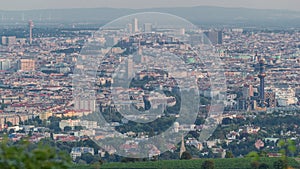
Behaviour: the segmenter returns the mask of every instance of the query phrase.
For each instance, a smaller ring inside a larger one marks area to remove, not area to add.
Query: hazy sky
[[[232,7],[245,7],[249,8],[270,9],[286,9],[300,11],[300,0],[0,0],[0,10],[7,10],[42,9],[67,8],[89,8],[102,7],[125,8],[140,8],[163,7],[175,7],[207,5],[215,6]]]

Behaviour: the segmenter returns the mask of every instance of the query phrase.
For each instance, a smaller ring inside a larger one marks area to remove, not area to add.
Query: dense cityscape
[[[133,158],[138,155],[139,148],[146,143],[146,160],[172,160],[185,158],[187,154],[192,158],[243,158],[254,152],[263,157],[299,157],[300,153],[300,42],[300,29],[296,29],[226,28],[200,28],[189,30],[185,27],[171,28],[164,28],[155,23],[144,23],[136,18],[131,18],[121,29],[106,27],[99,29],[93,26],[81,28],[72,27],[64,28],[50,28],[44,31],[32,20],[18,28],[6,26],[0,29],[1,42],[0,49],[0,132],[1,141],[6,138],[14,144],[26,139],[32,143],[48,143],[69,154],[75,164],[92,164],[98,162],[123,162],[131,159],[118,156],[124,154],[131,154]],[[199,105],[196,109],[195,119],[175,121],[184,115],[180,114],[183,98],[179,96],[186,91],[191,96],[197,88],[199,92]],[[201,58],[193,52],[197,47],[198,41],[209,44],[216,59]],[[186,65],[186,73],[176,60],[168,62],[160,61],[158,56],[166,53],[179,56]],[[161,143],[168,148],[163,148],[147,142],[151,137],[160,135],[167,130],[170,132],[163,137],[168,141]],[[133,79],[129,84],[130,88],[124,88],[113,74],[120,78]],[[86,92],[76,93],[76,86],[87,87],[96,93],[92,96]],[[215,128],[207,140],[202,140],[200,134],[208,128]],[[210,70],[218,70],[225,78],[212,80],[217,73]],[[100,60],[89,59],[95,53],[104,57]],[[161,113],[153,112],[148,109],[161,109],[164,105],[166,109]],[[103,115],[107,124],[97,119],[99,114]],[[120,114],[122,107],[133,114]],[[146,62],[149,71],[135,72],[144,68]],[[116,65],[123,63],[119,71],[115,74]],[[172,64],[173,78],[167,71]],[[130,104],[126,100],[126,94],[130,95]],[[188,78],[196,79],[195,86]],[[109,141],[118,139],[118,145]],[[109,144],[100,146],[98,142],[105,142]],[[134,114],[134,109],[144,113]],[[124,142],[119,141],[125,138],[131,138]],[[214,119],[213,123],[208,123],[209,119]],[[213,114],[221,110],[222,114]],[[86,74],[75,74],[82,71]],[[157,88],[164,92],[156,92]],[[136,123],[141,121],[149,123]],[[150,55],[156,56],[151,59]],[[92,76],[86,75],[91,72]]]

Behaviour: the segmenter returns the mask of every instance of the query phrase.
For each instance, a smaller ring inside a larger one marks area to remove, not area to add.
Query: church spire
[[[181,157],[184,151],[185,153],[186,150],[184,141],[184,137],[182,135],[182,138],[180,150],[180,159]]]

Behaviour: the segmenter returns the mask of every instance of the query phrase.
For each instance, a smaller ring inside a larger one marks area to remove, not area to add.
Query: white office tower
[[[185,35],[185,29],[183,28],[179,30],[179,35]]]
[[[133,20],[133,33],[135,33],[139,31],[138,24],[138,20],[139,19],[135,18]]]
[[[7,37],[6,36],[2,36],[1,41],[2,46],[3,45],[7,45]]]
[[[11,66],[10,60],[6,59],[1,59],[0,62],[0,70],[8,70]]]

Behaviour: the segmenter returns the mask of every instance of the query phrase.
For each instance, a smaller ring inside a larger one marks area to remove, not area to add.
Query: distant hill
[[[167,8],[132,9],[106,8],[78,9],[56,9],[38,10],[16,11],[0,11],[0,23],[12,23],[16,22],[21,23],[31,20],[35,21],[37,23],[49,22],[72,23],[88,22],[97,23],[105,23],[122,16],[140,12],[160,12],[174,14],[189,20],[195,24],[199,25],[206,24],[214,25],[245,26],[273,26],[284,27],[289,26],[300,27],[300,12],[284,10],[265,10],[259,9],[237,8],[230,8],[206,6],[199,6],[197,7],[189,7]]]

